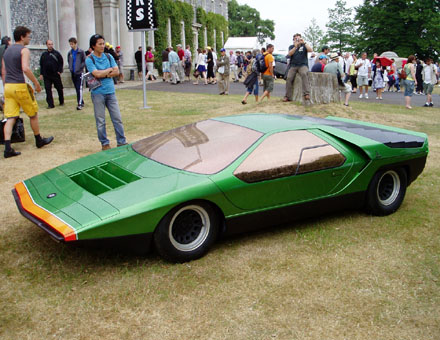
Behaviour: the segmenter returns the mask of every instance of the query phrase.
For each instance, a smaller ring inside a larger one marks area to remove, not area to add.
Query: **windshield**
[[[202,174],[214,174],[224,169],[242,154],[263,135],[260,132],[247,128],[228,123],[212,120],[206,120],[181,127],[152,136],[141,140],[133,144],[133,149],[137,152],[148,158],[168,166],[187,171]]]

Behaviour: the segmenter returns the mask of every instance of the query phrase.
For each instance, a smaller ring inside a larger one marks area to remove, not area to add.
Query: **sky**
[[[329,21],[328,16],[328,9],[333,8],[337,0],[245,0],[236,0],[241,5],[247,4],[260,12],[260,17],[265,20],[268,19],[275,21],[275,41],[273,42],[276,50],[286,50],[292,42],[293,33],[303,33],[310,24],[312,19],[315,18],[320,28],[326,32],[325,24]],[[345,0],[348,7],[354,7],[363,3],[363,0]]]

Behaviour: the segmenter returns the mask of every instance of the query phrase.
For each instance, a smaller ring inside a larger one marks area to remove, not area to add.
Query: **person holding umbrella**
[[[376,66],[373,73],[373,88],[375,89],[376,93],[376,99],[382,100],[382,93],[385,87],[384,74],[384,69],[381,64],[381,60],[377,57],[375,61],[375,66]]]

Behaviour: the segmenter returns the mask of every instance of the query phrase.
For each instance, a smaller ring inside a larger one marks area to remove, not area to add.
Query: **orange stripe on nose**
[[[66,241],[73,241],[77,240],[76,232],[72,227],[55,216],[36,204],[32,199],[25,184],[21,182],[15,185],[15,189],[18,195],[23,208],[26,211],[47,224],[62,235]]]

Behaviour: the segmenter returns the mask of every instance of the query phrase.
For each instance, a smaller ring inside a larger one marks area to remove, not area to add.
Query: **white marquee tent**
[[[231,51],[241,51],[245,52],[247,51],[251,51],[254,49],[259,49],[263,46],[258,42],[258,37],[229,37],[224,46],[227,52]]]

